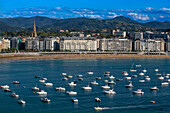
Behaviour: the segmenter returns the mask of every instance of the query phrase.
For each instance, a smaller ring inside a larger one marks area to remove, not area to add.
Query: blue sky
[[[144,8],[149,7],[157,8],[170,7],[170,1],[168,0],[0,0],[0,3],[1,11],[12,10],[20,8],[35,7],[46,7],[50,8],[59,7],[78,8],[86,8],[103,9],[140,9]]]

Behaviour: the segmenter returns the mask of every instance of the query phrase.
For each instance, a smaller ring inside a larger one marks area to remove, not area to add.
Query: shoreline
[[[58,54],[56,55],[33,55],[35,56],[31,55],[8,55],[0,56],[0,60],[41,60],[45,59],[43,60],[52,59],[170,59],[170,55],[131,55],[123,54],[119,55],[107,54],[97,55],[99,54]]]

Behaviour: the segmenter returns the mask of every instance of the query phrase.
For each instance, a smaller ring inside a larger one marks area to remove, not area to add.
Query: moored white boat
[[[67,90],[63,87],[56,87],[55,89],[59,91],[64,91]]]
[[[48,102],[46,103],[51,102],[51,100],[47,98],[41,98],[40,100],[43,102]]]
[[[168,83],[170,82],[164,82],[160,84],[163,85],[165,86],[170,84]]]
[[[73,76],[69,75],[67,75],[67,78],[73,78]]]
[[[110,86],[106,85],[105,86],[101,86],[101,88],[106,89],[110,89]]]
[[[76,98],[72,98],[72,102],[78,103],[76,102],[78,102],[78,99]]]
[[[89,90],[93,89],[89,86],[86,86],[81,88],[84,90]]]
[[[145,68],[142,72],[146,73],[147,71]]]
[[[103,82],[108,83],[108,80],[103,80]]]
[[[45,86],[53,86],[53,83],[44,83]]]
[[[103,91],[103,93],[108,94],[116,94],[115,90],[114,92],[113,89],[107,91]]]
[[[139,80],[139,82],[143,82],[142,83],[146,81],[144,80]]]
[[[18,81],[13,81],[13,84],[20,84],[20,82]]]
[[[48,93],[43,90],[40,91],[36,93],[39,95],[48,95],[46,94]]]
[[[70,95],[77,95],[77,92],[71,91],[67,91],[67,94]]]
[[[113,81],[111,81],[107,83],[110,85],[115,85],[117,83]]]
[[[32,90],[37,91],[39,91],[41,89],[39,88],[35,86],[36,87],[32,87]]]
[[[68,74],[66,73],[62,73],[63,76],[66,76]]]
[[[163,80],[164,78],[165,77],[161,76],[157,78],[160,80]]]
[[[141,76],[143,76],[145,74],[142,72],[138,74]]]
[[[150,90],[160,90],[156,87],[158,86],[153,86],[155,87],[151,87]]]
[[[83,81],[85,79],[81,78],[78,78],[78,80]]]
[[[146,81],[150,81],[152,79],[148,77],[144,79],[148,80]]]
[[[99,111],[103,110],[103,108],[102,108],[98,106],[99,107],[94,107],[94,110]]]
[[[5,89],[9,89],[9,86],[7,85],[2,85],[4,86],[0,86],[1,88]]]
[[[143,89],[138,89],[137,91],[133,91],[133,94],[143,94],[145,93],[141,90]]]
[[[95,81],[89,83],[92,85],[97,85],[99,84]]]
[[[63,78],[61,79],[63,80],[67,80],[69,79],[65,77]]]
[[[44,83],[45,83],[45,80],[40,79],[39,82]]]
[[[47,80],[47,78],[42,78],[42,80]]]
[[[130,88],[135,87],[131,84],[133,83],[128,83],[130,84],[124,86],[127,88]]]
[[[131,80],[131,77],[125,77],[126,80]]]
[[[160,70],[156,69],[155,68],[155,72],[158,72]]]
[[[75,75],[78,77],[82,77],[84,75],[77,74],[79,75]]]
[[[15,93],[12,93],[11,96],[12,97],[18,98],[20,96]]]
[[[17,101],[19,104],[25,104],[27,103],[23,100],[21,99]]]
[[[88,71],[90,72],[88,72],[86,73],[90,75],[94,73],[92,71]]]
[[[70,86],[75,86],[78,85],[73,82],[67,84]]]
[[[101,80],[103,78],[99,77],[96,77],[96,80]]]
[[[112,75],[108,78],[110,79],[114,79],[116,78]]]
[[[97,97],[95,99],[96,102],[101,102],[101,99]]]
[[[128,76],[128,75],[127,71],[123,71],[122,73],[124,76]]]

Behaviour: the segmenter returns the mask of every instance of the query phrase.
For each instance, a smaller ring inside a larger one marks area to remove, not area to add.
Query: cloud
[[[148,15],[141,14],[133,13],[129,13],[126,15],[131,16],[136,20],[141,20],[145,21],[150,19]]]
[[[69,8],[57,7],[53,8],[41,7],[28,7],[30,8],[17,9],[4,12],[1,15],[0,13],[0,17],[5,18],[21,16],[25,17],[40,16],[45,16],[53,18],[72,18],[85,17],[89,18],[106,19],[111,19],[121,15],[124,16],[125,16],[140,22],[146,22],[155,20],[158,21],[170,21],[170,8],[166,8],[164,7],[159,9],[151,8],[153,7],[148,7],[144,9],[132,9],[134,10],[128,9],[125,10],[121,9],[98,9],[80,8]]]

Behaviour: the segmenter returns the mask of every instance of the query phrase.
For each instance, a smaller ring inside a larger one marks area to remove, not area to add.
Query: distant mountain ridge
[[[137,22],[127,17],[120,16],[112,19],[97,19],[81,18],[77,18],[61,19],[44,17],[38,16],[34,16],[36,17],[25,18],[27,17],[8,18],[0,18],[0,30],[3,31],[9,31],[22,30],[26,30],[33,27],[33,23],[35,19],[36,25],[37,27],[42,30],[47,29],[70,29],[74,28],[83,29],[104,29],[106,28],[113,29],[117,27],[121,27],[126,29],[130,28],[134,28],[144,27],[151,28],[166,29],[170,29],[170,22],[167,21],[163,22],[154,21],[150,22],[144,23]]]

